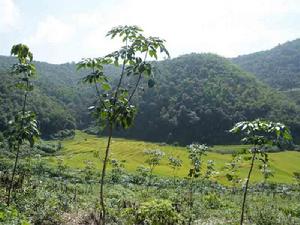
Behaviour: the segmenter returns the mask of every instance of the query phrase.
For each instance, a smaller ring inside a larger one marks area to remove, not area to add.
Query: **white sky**
[[[61,63],[80,60],[81,58],[101,56],[108,53],[118,47],[118,43],[105,38],[106,32],[111,28],[118,25],[137,25],[143,28],[146,34],[163,38],[167,41],[167,47],[172,57],[193,52],[212,52],[227,57],[232,57],[271,48],[281,43],[300,38],[300,0],[168,0],[40,0],[0,0],[0,55],[8,55],[12,45],[21,42],[27,44],[31,49],[36,60],[54,63]]]

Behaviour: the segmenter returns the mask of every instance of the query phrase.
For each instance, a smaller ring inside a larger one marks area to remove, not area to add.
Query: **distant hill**
[[[282,94],[259,81],[255,76],[244,71],[226,59],[213,54],[189,54],[170,60],[168,60],[157,63],[157,67],[160,72],[156,74],[157,85],[154,90],[146,91],[142,96],[140,103],[140,109],[135,127],[128,133],[133,137],[137,137],[153,141],[158,141],[179,142],[185,144],[197,141],[204,143],[229,143],[237,141],[227,132],[235,122],[243,120],[251,120],[257,118],[267,118],[276,121],[281,121],[286,123],[292,127],[294,134],[298,134],[300,129],[299,122],[299,107],[292,101]]]
[[[295,39],[297,40],[287,42],[269,50],[255,53],[247,55],[243,55],[231,60],[238,65],[243,69],[256,75],[258,79],[259,79],[274,88],[281,90],[288,90],[298,88],[300,88],[300,39]]]
[[[171,60],[167,60],[154,63],[156,70],[155,76],[156,84],[153,89],[148,90],[146,86],[140,89],[136,100],[139,104],[139,110],[134,127],[125,132],[117,131],[118,135],[146,140],[185,144],[195,141],[212,144],[237,142],[237,139],[227,132],[235,122],[259,118],[266,118],[287,123],[296,135],[300,134],[300,110],[294,101],[259,81],[255,76],[245,72],[227,59],[211,54],[189,54]],[[90,88],[80,83],[83,72],[77,73],[75,63],[58,65],[36,62],[38,77],[36,81],[37,87],[30,100],[33,102],[32,106],[38,114],[41,128],[44,136],[49,136],[61,130],[78,128],[83,129],[91,126],[91,118],[87,109],[93,102],[95,98],[94,93]],[[18,107],[19,102],[16,93],[8,87],[14,81],[8,71],[15,59],[8,57],[0,57],[0,76],[3,81],[0,85],[0,131],[4,129],[8,119]],[[110,66],[107,70],[112,76],[112,83],[118,75],[118,71]]]
[[[76,72],[75,64],[69,64],[55,65],[42,62],[34,62],[37,69],[37,78],[34,80],[35,88],[33,92],[29,97],[30,108],[37,113],[41,131],[44,137],[48,137],[62,130],[72,130],[87,122],[84,118],[84,111],[80,108],[87,108],[83,100],[88,97],[87,87],[79,84],[80,74]],[[0,76],[1,80],[0,87],[0,101],[1,105],[0,110],[1,114],[0,119],[0,131],[5,129],[8,120],[11,119],[15,111],[20,110],[21,94],[13,88],[15,78],[14,75],[10,74],[10,67],[17,61],[12,57],[0,56]],[[82,91],[84,88],[84,97],[81,96]]]

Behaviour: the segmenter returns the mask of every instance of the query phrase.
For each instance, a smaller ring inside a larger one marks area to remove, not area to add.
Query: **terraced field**
[[[162,176],[169,176],[173,173],[168,164],[168,156],[179,156],[183,161],[183,166],[178,172],[178,176],[183,177],[187,175],[189,167],[189,161],[187,152],[185,147],[180,147],[156,143],[147,142],[118,138],[114,138],[111,147],[111,158],[121,160],[126,160],[125,167],[129,172],[134,172],[138,166],[145,165],[143,151],[149,149],[159,149],[165,152],[166,155],[162,161],[162,165],[158,166],[155,171],[156,174]],[[100,169],[101,163],[101,158],[104,153],[107,139],[104,137],[98,138],[95,136],[84,133],[80,131],[76,131],[75,139],[62,141],[63,149],[59,156],[63,159],[65,164],[74,169],[82,169],[85,165],[84,161],[88,160],[93,161],[97,169]],[[290,151],[286,151],[282,152],[269,154],[271,168],[274,173],[274,177],[269,180],[272,181],[282,183],[293,183],[294,181],[292,175],[294,171],[300,171],[300,152]],[[249,146],[241,145],[222,145],[214,146],[205,158],[205,161],[214,159],[218,173],[218,175],[214,178],[226,184],[226,180],[224,176],[224,166],[232,159],[231,154],[222,154],[217,152],[231,152],[247,148]],[[244,161],[241,163],[240,174],[242,178],[246,177],[249,165],[249,161]],[[253,173],[252,180],[256,182],[262,180],[262,176],[259,170],[257,163]],[[46,160],[52,164],[57,164],[57,157],[48,157]]]

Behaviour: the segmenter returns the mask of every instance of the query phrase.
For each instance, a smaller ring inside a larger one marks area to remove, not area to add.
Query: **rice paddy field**
[[[160,165],[155,169],[154,174],[161,176],[172,176],[172,171],[168,164],[168,156],[177,156],[183,160],[183,165],[176,175],[183,178],[187,176],[189,168],[189,161],[186,147],[181,147],[157,143],[153,143],[141,141],[118,138],[113,138],[110,155],[110,159],[125,160],[125,169],[129,172],[135,172],[138,166],[146,166],[143,151],[151,149],[158,149],[164,152],[165,156]],[[57,164],[59,157],[68,166],[73,169],[82,169],[85,165],[85,161],[89,160],[93,162],[96,170],[100,170],[107,140],[106,137],[97,137],[77,130],[74,139],[66,140],[62,141],[63,148],[58,156],[46,157],[47,162],[53,165]],[[294,182],[292,173],[300,170],[300,152],[292,151],[283,151],[275,153],[269,153],[270,167],[275,176],[268,180],[273,182],[290,184]],[[249,146],[243,145],[220,145],[213,146],[205,157],[205,161],[210,160],[214,160],[216,169],[219,173],[213,178],[224,184],[227,183],[225,176],[225,170],[224,166],[232,160],[231,152],[249,148]],[[259,161],[257,161],[251,178],[251,182],[258,182],[263,180],[259,167]],[[249,166],[249,161],[243,160],[240,165],[240,177],[245,179]]]

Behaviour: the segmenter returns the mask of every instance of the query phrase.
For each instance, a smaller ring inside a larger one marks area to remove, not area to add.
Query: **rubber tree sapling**
[[[245,206],[248,188],[252,171],[254,166],[255,160],[258,159],[258,156],[264,160],[264,161],[268,160],[267,154],[266,150],[268,146],[273,145],[280,145],[284,143],[291,142],[292,138],[290,131],[284,124],[275,122],[265,120],[257,119],[253,121],[243,121],[236,124],[229,132],[240,134],[244,136],[241,142],[252,145],[250,149],[251,157],[251,161],[250,168],[248,172],[244,189],[243,199],[241,212],[240,223],[242,225],[244,221],[244,216]]]
[[[188,156],[191,162],[191,167],[189,170],[188,176],[189,182],[189,200],[188,204],[189,208],[189,219],[188,224],[192,224],[192,219],[193,221],[192,214],[192,210],[194,202],[194,196],[193,198],[194,190],[194,180],[200,177],[201,175],[203,162],[203,158],[208,150],[208,146],[201,144],[194,143],[194,144],[189,145],[187,146],[188,152]]]
[[[158,52],[166,54],[169,58],[169,54],[165,46],[165,41],[156,37],[147,37],[143,35],[143,30],[136,26],[118,26],[108,32],[107,36],[112,38],[119,37],[124,45],[120,49],[109,54],[103,57],[83,60],[77,64],[77,69],[89,69],[90,73],[82,81],[93,85],[97,94],[97,101],[95,105],[89,108],[93,111],[99,126],[108,130],[108,137],[107,144],[103,161],[100,183],[100,206],[101,204],[100,220],[102,224],[106,224],[106,212],[103,189],[110,149],[110,146],[114,127],[121,127],[126,129],[132,125],[136,112],[136,108],[132,101],[144,77],[147,78],[149,87],[153,87],[155,83],[153,79],[153,66],[147,59],[158,59]],[[107,65],[114,65],[115,67],[120,68],[120,72],[117,84],[113,86],[109,80],[109,76],[103,68]],[[131,88],[125,81],[125,79],[135,80]]]
[[[183,161],[178,157],[180,156],[175,157],[173,156],[169,156],[168,158],[169,162],[170,163],[168,163],[171,168],[173,172],[173,184],[175,188],[176,182],[176,178],[177,172],[182,166]]]
[[[152,184],[153,172],[155,168],[159,165],[160,165],[160,161],[161,161],[165,154],[163,151],[156,149],[158,150],[146,150],[145,149],[144,154],[147,158],[145,161],[145,163],[147,163],[149,167],[149,179],[147,187],[147,191],[148,189],[148,187]]]
[[[265,153],[264,157],[260,157],[261,165],[259,165],[259,168],[263,176],[263,181],[262,183],[264,187],[267,183],[267,180],[272,177],[274,176],[273,172],[270,168],[268,155],[266,154]]]
[[[241,178],[239,177],[238,170],[241,166],[240,165],[241,159],[242,159],[240,155],[242,153],[233,153],[232,156],[232,160],[228,163],[227,163],[225,167],[226,171],[227,171],[225,177],[226,175],[227,180],[231,183],[232,187],[232,190],[233,194],[234,194],[236,190],[236,186],[241,182]]]
[[[7,139],[11,150],[16,151],[16,154],[11,178],[7,196],[7,204],[9,207],[11,200],[11,193],[13,189],[15,175],[17,169],[20,151],[20,147],[26,142],[30,143],[30,147],[33,147],[35,141],[39,136],[39,132],[37,123],[35,113],[27,110],[28,101],[28,97],[29,93],[33,90],[33,85],[31,80],[36,73],[35,67],[32,62],[33,56],[29,49],[26,45],[22,44],[17,44],[12,47],[11,51],[11,55],[16,56],[18,60],[18,62],[12,66],[12,74],[17,77],[17,82],[15,87],[20,90],[24,92],[24,97],[22,103],[22,108],[15,116],[13,120],[9,121],[9,127],[6,133]]]
[[[122,179],[122,177],[125,173],[125,166],[126,160],[122,160],[112,159],[110,160],[111,168],[111,181],[114,183],[120,183]]]

